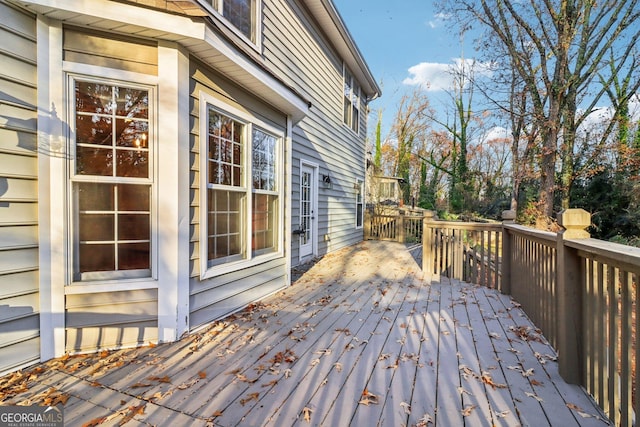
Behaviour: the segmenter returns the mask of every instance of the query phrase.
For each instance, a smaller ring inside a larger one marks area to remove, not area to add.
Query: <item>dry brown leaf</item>
[[[411,407],[409,403],[405,402],[401,402],[400,405],[401,408],[403,408],[405,414],[411,414]]]
[[[503,384],[495,383],[493,380],[490,374],[486,372],[483,372],[481,378],[481,379],[485,384],[489,385],[495,389],[498,388],[502,389],[503,388],[507,388],[507,384]]]
[[[376,395],[370,392],[366,389],[365,389],[362,394],[362,399],[357,403],[362,404],[368,406],[371,404],[378,404],[379,402],[379,396]]]
[[[535,399],[539,402],[544,402],[544,400],[535,394],[534,393],[526,392],[525,391],[525,395],[526,395]]]
[[[251,393],[247,395],[248,396],[240,400],[240,404],[243,406],[247,403],[253,400],[257,401],[259,397],[259,393],[255,392],[256,393]]]
[[[150,387],[153,385],[149,383],[145,383],[139,382],[132,385],[131,384],[131,388],[143,388]]]
[[[307,407],[304,407],[302,413],[303,411],[303,417],[306,422],[309,423],[311,422],[311,414],[313,411],[313,410]]]
[[[169,383],[171,382],[169,377],[170,376],[166,375],[162,377],[157,376],[153,376],[146,378],[150,381],[156,381],[162,383]]]
[[[277,385],[278,381],[279,380],[275,379],[267,383],[263,384],[262,383],[262,387],[268,387]]]
[[[219,417],[223,415],[223,411],[219,410],[216,410],[212,415],[213,418]]]
[[[205,371],[200,371],[198,374],[199,378],[204,379],[208,376],[207,375]]]
[[[467,405],[461,412],[462,415],[466,417],[471,415],[472,411],[476,408],[476,405]]]
[[[416,425],[416,427],[428,427],[429,422],[430,423],[433,424],[433,420],[431,416],[428,414],[424,414],[418,421],[418,422]]]
[[[533,386],[542,386],[543,384],[543,382],[541,382],[535,379],[531,379],[530,382]]]
[[[94,427],[99,425],[106,421],[107,417],[99,417],[82,424],[82,427]]]
[[[119,426],[125,425],[127,423],[137,415],[143,415],[146,404],[147,403],[143,403],[143,404],[136,406],[129,406],[128,411],[123,419],[119,422]]]

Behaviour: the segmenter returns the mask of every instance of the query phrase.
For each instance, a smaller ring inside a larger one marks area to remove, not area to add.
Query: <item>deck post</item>
[[[503,225],[502,232],[502,239],[501,268],[500,292],[507,295],[511,295],[511,285],[512,281],[511,276],[511,256],[512,252],[511,243],[511,236],[508,229],[503,226],[507,224],[514,224],[516,217],[516,211],[512,210],[506,210],[502,212]]]
[[[371,223],[373,219],[372,215],[371,214],[367,208],[364,213],[364,227],[363,234],[364,232],[363,239],[368,241],[371,237]]]
[[[401,243],[405,243],[405,217],[406,213],[404,210],[400,210],[397,218],[396,225],[396,231],[395,236],[397,241]]]
[[[589,233],[585,230],[590,224],[590,214],[582,209],[566,209],[557,215],[559,225],[563,228],[558,234],[557,243],[557,264],[556,269],[557,279],[558,312],[557,337],[559,372],[566,381],[573,384],[582,384],[584,361],[582,356],[583,334],[582,315],[583,293],[581,260],[576,250],[567,246],[565,242],[570,239],[590,238]]]
[[[425,279],[432,282],[434,273],[433,269],[434,261],[432,251],[433,244],[432,239],[433,235],[431,225],[435,217],[435,211],[425,211],[423,218],[423,240],[422,268]]]

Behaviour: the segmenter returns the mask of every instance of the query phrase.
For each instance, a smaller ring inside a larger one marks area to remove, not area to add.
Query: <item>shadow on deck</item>
[[[462,426],[521,425],[586,426],[607,425],[598,409],[581,388],[566,384],[559,376],[554,351],[514,301],[496,291],[459,282],[424,283],[419,266],[404,245],[390,242],[369,241],[332,253],[304,271],[294,285],[177,343],[84,356],[59,358],[40,365],[8,384],[11,377],[0,378],[0,404],[65,404],[65,425],[157,425],[274,426],[311,425],[336,426]]]

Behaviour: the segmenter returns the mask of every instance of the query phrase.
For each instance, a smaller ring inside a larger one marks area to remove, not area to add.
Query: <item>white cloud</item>
[[[432,19],[428,21],[427,20],[427,24],[430,28],[434,29],[443,26],[444,22],[448,20],[450,16],[446,14],[442,13],[437,13],[439,14],[434,15]]]
[[[471,59],[454,58],[451,63],[435,63],[423,62],[413,66],[408,69],[410,76],[403,80],[403,84],[414,86],[421,86],[428,91],[440,91],[452,89],[456,72],[465,71],[472,73],[476,76],[490,76],[492,73],[492,67],[490,63],[484,63]]]

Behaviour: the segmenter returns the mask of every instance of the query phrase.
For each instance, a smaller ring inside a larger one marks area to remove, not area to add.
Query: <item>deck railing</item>
[[[365,215],[365,239],[398,241],[404,243],[422,243],[423,221],[423,215],[410,213],[408,214],[402,211],[396,214],[372,214],[367,212]]]
[[[436,219],[431,212],[423,218],[423,270],[426,277],[432,280],[448,277],[498,289],[503,293],[512,295],[557,350],[560,373],[570,383],[582,385],[594,398],[615,426],[634,426],[636,416],[640,413],[640,388],[635,379],[640,367],[636,344],[636,332],[640,327],[637,309],[640,303],[637,288],[640,277],[640,249],[590,238],[585,229],[590,223],[590,214],[580,209],[562,211],[558,218],[562,231],[555,233],[537,230],[515,224],[513,212],[506,211],[504,223],[478,223],[443,221]],[[372,226],[368,238],[377,238],[376,233],[390,239],[404,242],[404,227],[399,227],[406,219],[389,217]],[[395,235],[383,234],[384,224],[394,224]]]
[[[637,314],[638,301],[637,285],[640,278],[640,249],[590,238],[585,229],[590,223],[590,215],[581,209],[570,209],[559,214],[560,232],[554,233],[536,230],[514,224],[510,215],[503,224],[463,223],[436,220],[432,215],[425,218],[423,248],[423,271],[436,281],[442,275],[485,286],[493,287],[513,296],[558,351],[560,373],[568,382],[582,385],[591,394],[613,423],[618,426],[632,426],[640,409],[640,393],[635,377],[640,367],[636,347],[636,331],[640,326]]]

